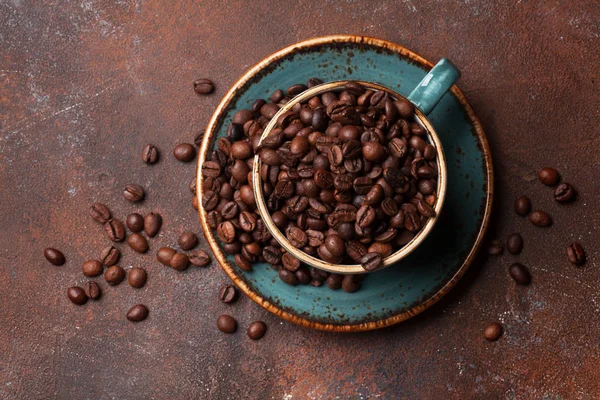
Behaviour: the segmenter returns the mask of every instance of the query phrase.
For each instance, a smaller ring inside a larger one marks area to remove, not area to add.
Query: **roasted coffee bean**
[[[237,322],[234,318],[229,315],[224,314],[220,316],[219,315],[217,322],[217,327],[221,332],[229,334],[235,333],[237,330]]]
[[[531,279],[529,272],[525,266],[519,263],[515,263],[510,266],[509,271],[510,275],[517,284],[522,285],[527,285],[530,283]]]
[[[88,281],[84,286],[84,291],[86,296],[89,298],[93,300],[98,300],[101,296],[101,290],[99,286],[96,282],[92,281]]]
[[[404,231],[397,235],[397,236],[395,241],[398,246],[404,246],[412,241],[415,235],[413,232],[408,231]]]
[[[501,241],[499,240],[493,240],[490,244],[490,245],[488,249],[488,254],[493,256],[497,256],[502,254],[503,250],[503,245]]]
[[[252,271],[252,263],[245,257],[241,254],[236,254],[234,258],[236,265],[241,269],[248,272]]]
[[[219,300],[224,303],[226,304],[230,304],[234,302],[237,298],[238,296],[237,289],[232,285],[225,285],[220,288],[219,293]]]
[[[170,266],[170,262],[173,257],[176,253],[176,250],[173,249],[168,247],[162,247],[158,250],[157,255],[157,260],[161,263],[166,266]]]
[[[111,219],[106,222],[104,226],[106,234],[109,239],[114,242],[118,242],[123,240],[125,236],[125,230],[123,225],[120,220],[115,219]]]
[[[281,263],[281,252],[277,248],[270,246],[268,246],[263,249],[262,254],[267,263],[274,265]]]
[[[173,154],[175,158],[179,161],[184,162],[189,162],[193,160],[196,155],[196,151],[192,144],[186,143],[181,143],[176,146],[173,150]]]
[[[554,186],[558,183],[559,179],[559,175],[556,169],[549,167],[545,167],[547,168],[543,168],[539,171],[538,176],[541,182],[545,185],[550,186]]]
[[[223,221],[223,218],[220,212],[219,212],[215,210],[208,212],[208,213],[206,217],[207,221],[207,222],[210,228],[215,229],[216,229],[219,224]]]
[[[189,257],[185,254],[176,252],[171,258],[169,262],[169,266],[178,271],[182,271],[187,269],[189,265]]]
[[[92,218],[98,222],[102,223],[106,223],[111,217],[111,214],[109,210],[104,204],[100,203],[94,203],[90,208],[90,214]]]
[[[485,339],[492,342],[498,340],[501,336],[503,331],[502,327],[499,323],[495,322],[493,322],[488,325],[484,330],[483,334]]]
[[[130,184],[125,187],[123,194],[126,200],[133,202],[137,202],[140,201],[144,199],[144,191],[142,187],[136,184]]]
[[[300,267],[301,266],[300,261],[289,253],[284,253],[281,258],[281,261],[284,268],[292,272],[296,272]]]
[[[529,214],[528,218],[531,223],[536,226],[541,227],[547,227],[551,225],[552,224],[552,220],[550,216],[546,213],[542,211],[533,211]]]
[[[391,139],[387,146],[389,151],[391,155],[397,158],[402,158],[406,155],[407,151],[407,146],[406,142],[399,138],[395,138]]]
[[[345,292],[349,293],[353,293],[359,290],[361,286],[356,275],[347,275],[343,277],[342,284],[342,288]]]
[[[204,78],[200,78],[202,79],[198,79],[193,82],[194,91],[198,94],[203,95],[211,94],[214,90],[214,85],[212,81],[208,79]]]
[[[368,205],[363,205],[358,211],[356,215],[356,223],[358,227],[364,228],[370,226],[375,220],[376,216],[375,209]]]
[[[148,243],[145,237],[138,233],[132,233],[127,239],[127,244],[136,252],[140,253],[144,253],[148,251],[149,247]]]
[[[520,234],[516,233],[514,233],[508,237],[506,244],[507,251],[511,254],[516,255],[520,253],[521,253],[523,246],[523,239]]]
[[[71,301],[72,302],[77,305],[82,305],[86,303],[88,299],[88,298],[86,294],[82,288],[78,287],[70,287],[67,291],[67,295],[68,297]]]
[[[346,248],[344,240],[340,236],[336,234],[329,234],[324,241],[325,246],[331,255],[335,257],[341,256],[346,253]]]
[[[382,202],[381,207],[381,211],[382,209],[383,213],[390,217],[394,216],[398,213],[398,209],[397,205],[393,199],[389,198],[385,198]]]
[[[301,248],[305,246],[307,244],[308,240],[306,233],[300,229],[296,227],[292,227],[287,231],[286,236],[290,242],[294,247]]]
[[[256,219],[253,214],[247,211],[245,211],[240,214],[239,219],[240,228],[247,232],[252,232],[256,227]]]
[[[248,337],[253,340],[260,340],[265,334],[267,329],[267,325],[264,322],[260,321],[255,321],[248,327],[247,332]]]
[[[361,243],[357,241],[349,241],[346,245],[346,249],[347,253],[354,262],[360,263],[362,258],[367,254],[367,250],[365,246]]]
[[[571,201],[575,198],[575,193],[576,195],[574,188],[570,184],[566,183],[562,183],[555,188],[554,196],[555,200],[560,203],[565,203]]]
[[[126,224],[129,229],[133,232],[140,232],[143,230],[144,226],[144,220],[143,216],[138,213],[132,213],[127,216],[126,220]]]
[[[192,204],[193,210],[194,208],[197,212],[199,208],[198,204],[198,200],[197,196],[193,196],[192,200]]]
[[[126,316],[129,321],[134,322],[139,322],[145,320],[148,316],[149,312],[148,308],[144,305],[143,304],[139,304],[134,306],[128,311]]]
[[[102,274],[103,270],[102,264],[100,261],[96,260],[88,260],[82,264],[82,271],[84,275],[90,277],[94,277],[99,275]]]
[[[118,284],[124,279],[125,275],[125,271],[121,267],[117,265],[114,265],[110,267],[104,272],[104,277],[107,283],[111,285],[116,285]]]
[[[103,265],[107,266],[111,266],[115,264],[119,260],[120,256],[120,252],[116,247],[112,246],[106,246],[101,252],[100,257],[100,261]]]
[[[211,261],[211,259],[209,255],[203,250],[195,250],[188,255],[189,261],[192,265],[200,267],[205,267],[209,265]]]
[[[400,188],[404,187],[407,182],[407,178],[399,169],[395,168],[388,168],[384,170],[383,176],[385,180],[391,187],[396,188]]]
[[[178,243],[182,250],[190,250],[194,248],[198,244],[198,240],[195,234],[191,232],[187,231],[181,234],[178,239]]]
[[[426,201],[422,200],[417,200],[417,209],[422,216],[427,217],[433,217],[436,215],[435,211],[432,206],[427,203]]]
[[[212,161],[205,161],[202,167],[202,174],[207,177],[217,178],[221,173],[221,167],[218,162]]]
[[[366,255],[361,258],[361,266],[367,271],[373,271],[379,268],[383,265],[383,257],[378,253],[367,253]]]
[[[282,269],[280,270],[279,271],[279,279],[291,286],[296,286],[298,283],[298,279],[294,273],[286,269]]]
[[[52,264],[56,266],[60,266],[65,264],[66,260],[64,254],[58,250],[54,248],[45,248],[44,251],[44,257]]]
[[[519,215],[524,216],[528,214],[530,212],[531,208],[531,203],[528,197],[524,196],[522,196],[515,200],[514,207],[515,212]]]
[[[582,246],[575,242],[570,244],[567,248],[567,255],[571,263],[575,265],[580,266],[584,264],[586,257],[585,252]]]
[[[162,225],[162,218],[160,214],[153,212],[149,212],[144,218],[144,229],[149,238],[155,237],[159,231]]]
[[[139,288],[143,287],[146,283],[147,279],[147,271],[142,268],[138,267],[134,267],[129,271],[128,280],[129,285],[135,288]]]
[[[149,164],[153,164],[157,162],[158,160],[159,155],[158,150],[155,146],[151,144],[147,144],[143,149],[142,154],[142,159],[144,163]]]
[[[382,199],[384,195],[384,191],[381,185],[375,184],[369,191],[365,196],[363,200],[363,204],[370,205],[370,206],[377,205]]]
[[[203,208],[207,211],[210,211],[217,207],[218,204],[220,199],[219,195],[214,192],[210,191],[206,191],[208,192],[205,192],[202,198],[202,204]]]
[[[342,286],[344,275],[332,273],[327,278],[325,282],[329,289],[333,290],[337,290],[342,287]]]
[[[305,232],[307,237],[308,243],[309,246],[316,247],[320,246],[324,244],[325,236],[322,232],[315,230],[309,229]]]
[[[195,145],[199,147],[201,146],[204,136],[205,132],[204,128],[196,133],[193,140]]]

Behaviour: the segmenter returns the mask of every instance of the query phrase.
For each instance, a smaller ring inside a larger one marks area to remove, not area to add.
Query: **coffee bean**
[[[343,280],[344,276],[340,274],[331,273],[327,278],[325,282],[329,289],[333,290],[337,290],[342,287]]]
[[[117,265],[114,265],[110,267],[104,272],[104,277],[107,283],[111,285],[116,285],[118,284],[124,279],[125,275],[125,271],[121,267]]]
[[[567,255],[571,263],[575,265],[580,266],[584,264],[586,257],[585,252],[582,246],[575,242],[570,244],[567,248]]]
[[[483,334],[485,339],[489,341],[497,341],[501,336],[503,331],[502,326],[498,323],[497,322],[493,322],[488,325],[485,329]]]
[[[521,253],[523,246],[523,239],[521,235],[517,233],[514,233],[508,237],[506,244],[506,247],[509,253],[515,255]]]
[[[501,241],[499,240],[493,240],[490,244],[489,248],[488,249],[488,254],[493,256],[497,256],[503,253],[503,245]]]
[[[209,255],[203,250],[195,250],[189,254],[189,260],[192,265],[200,267],[205,267],[209,265],[211,261],[211,259]]]
[[[547,227],[551,225],[552,224],[552,220],[550,216],[546,213],[542,211],[532,211],[529,215],[528,220],[534,225],[540,227]]]
[[[238,296],[237,289],[232,285],[225,285],[220,288],[219,293],[219,300],[224,303],[226,304],[230,304],[234,302],[237,298]]]
[[[129,285],[135,288],[139,288],[143,287],[146,283],[147,279],[147,272],[143,268],[137,267],[133,267],[129,272],[128,281]]]
[[[125,188],[123,194],[125,198],[126,199],[131,202],[136,202],[140,201],[144,199],[144,191],[142,187],[136,184],[128,184]]]
[[[192,144],[186,143],[181,143],[176,146],[173,151],[173,155],[178,161],[185,162],[189,162],[193,160],[196,155],[196,151]]]
[[[267,329],[267,325],[264,322],[260,321],[255,321],[248,327],[247,332],[248,337],[253,340],[260,340],[265,334]]]
[[[168,247],[162,247],[158,250],[157,255],[157,260],[162,264],[166,266],[170,266],[170,262],[173,257],[176,253],[177,252],[173,249]]]
[[[60,266],[65,264],[66,260],[64,254],[58,250],[54,248],[45,248],[44,251],[44,257],[52,264],[56,266]]]
[[[217,322],[217,328],[224,333],[231,334],[231,333],[235,333],[237,330],[237,322],[234,318],[229,315],[224,314],[220,316],[219,315]]]
[[[68,297],[71,301],[72,302],[77,305],[82,305],[86,303],[88,299],[88,298],[83,289],[79,287],[70,287],[67,291],[67,295]]]
[[[159,154],[158,150],[155,146],[151,144],[147,144],[144,148],[142,152],[142,159],[144,163],[149,164],[153,164],[157,162],[158,160]]]
[[[123,240],[125,236],[125,230],[123,225],[120,220],[114,219],[109,219],[104,226],[106,234],[109,239],[114,242],[118,242]]]
[[[85,262],[84,262],[82,266],[82,270],[83,274],[89,277],[94,277],[99,275],[103,273],[103,268],[101,262],[97,260],[89,260]]]
[[[366,255],[361,258],[361,266],[367,271],[373,271],[379,268],[383,265],[383,259],[380,253],[367,253]]]
[[[545,185],[550,186],[554,186],[558,183],[559,179],[559,175],[556,169],[549,167],[545,167],[547,168],[543,168],[539,171],[538,176],[541,182]]]
[[[145,320],[148,316],[149,312],[148,308],[144,305],[143,304],[139,304],[134,306],[128,311],[126,316],[129,321],[134,322],[139,322]]]
[[[398,209],[397,205],[394,200],[390,198],[387,198],[382,201],[381,207],[381,211],[382,209],[383,213],[390,217],[392,217],[398,213]]]
[[[357,276],[353,275],[348,275],[344,276],[342,281],[342,285],[341,285],[343,290],[348,293],[353,293],[359,290],[361,286],[359,282],[358,281]]]
[[[211,177],[215,178],[219,176],[221,172],[221,167],[218,162],[212,161],[205,161],[202,167],[202,174],[207,177]]]
[[[178,239],[178,243],[182,250],[190,250],[197,246],[198,242],[198,240],[195,234],[191,232],[187,231],[181,234]]]
[[[294,273],[286,269],[281,269],[278,274],[280,279],[285,283],[292,286],[296,286],[298,284],[298,280]]]
[[[521,196],[515,200],[514,207],[515,212],[519,215],[524,216],[528,214],[530,212],[531,208],[531,203],[528,197],[524,196]]]
[[[211,80],[204,78],[200,78],[202,79],[198,79],[193,82],[194,91],[198,94],[203,95],[211,94],[214,90],[214,84]]]
[[[358,211],[356,215],[356,223],[358,227],[364,228],[370,226],[375,220],[376,216],[375,209],[367,205],[363,205]]]
[[[197,196],[193,196],[192,200],[192,204],[193,210],[194,208],[197,212],[199,208],[198,204],[198,200]]]
[[[143,230],[144,226],[144,219],[141,214],[137,213],[132,213],[127,216],[126,220],[126,224],[129,229],[133,232],[140,232]]]
[[[92,300],[96,300],[100,298],[101,296],[101,290],[99,286],[96,282],[92,281],[88,281],[84,286],[84,291],[86,296]]]
[[[528,285],[531,281],[531,277],[527,268],[523,265],[519,263],[515,263],[510,266],[509,271],[510,275],[517,284],[522,285]]]
[[[148,243],[145,237],[138,233],[132,233],[127,239],[127,244],[136,252],[140,253],[144,253],[148,251],[149,247]]]
[[[199,147],[201,146],[205,134],[205,130],[203,129],[196,133],[193,140],[195,145]]]
[[[555,188],[554,196],[555,200],[560,203],[565,203],[571,201],[575,198],[575,193],[576,195],[574,188],[570,184],[566,183],[562,183]]]
[[[182,271],[187,269],[189,265],[189,259],[187,255],[182,253],[175,253],[171,258],[169,262],[169,266],[178,271]]]
[[[109,210],[104,204],[100,203],[94,203],[90,208],[90,214],[92,218],[98,222],[102,223],[106,223],[111,217],[111,214]]]
[[[300,248],[304,247],[307,243],[308,239],[305,232],[300,229],[296,227],[292,227],[287,231],[286,236],[290,242],[294,247]]]
[[[144,229],[148,237],[152,238],[156,236],[160,229],[162,225],[162,218],[160,214],[153,212],[149,212],[144,218]]]
[[[220,240],[226,243],[232,243],[236,238],[236,231],[234,226],[230,221],[226,221],[218,225],[217,232],[220,239]]]
[[[300,267],[301,265],[300,260],[296,258],[289,253],[284,253],[281,258],[281,261],[284,268],[292,272],[296,272]]]
[[[244,255],[240,254],[236,254],[234,258],[234,260],[237,266],[244,271],[249,272],[253,270],[252,264]]]

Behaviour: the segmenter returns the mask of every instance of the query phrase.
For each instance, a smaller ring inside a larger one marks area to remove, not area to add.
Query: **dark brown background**
[[[540,398],[591,399],[600,397],[599,191],[600,160],[598,75],[600,10],[597,1],[450,2],[405,0],[394,5],[381,2],[263,2],[251,7],[247,1],[160,2],[156,1],[79,1],[67,2],[3,0],[0,11],[0,399],[248,398],[273,399],[383,398],[522,399]],[[169,153],[176,143],[189,140],[206,124],[219,99],[244,71],[270,53],[296,41],[320,34],[353,33],[384,38],[407,46],[432,61],[448,55],[464,72],[459,84],[482,121],[493,152],[497,178],[496,224],[488,237],[504,238],[515,230],[523,233],[527,245],[519,260],[531,268],[534,283],[528,288],[516,287],[505,272],[515,256],[480,261],[442,303],[413,320],[383,331],[348,335],[308,331],[279,320],[244,297],[233,307],[218,303],[215,292],[228,279],[218,266],[179,273],[159,265],[152,254],[159,246],[173,244],[182,229],[200,230],[187,187],[195,166],[177,163]],[[149,283],[140,291],[126,285],[106,289],[103,300],[77,308],[66,299],[66,287],[85,282],[80,272],[81,261],[96,257],[108,242],[99,226],[87,216],[92,201],[106,202],[120,219],[133,210],[158,210],[166,220],[160,237],[151,241],[152,255],[138,256],[125,249],[124,266],[139,265],[149,269]],[[550,191],[535,180],[535,169],[554,165],[581,193],[576,203],[561,207],[554,203]],[[549,211],[556,221],[550,229],[535,229],[512,212],[512,201],[523,192],[531,196],[536,207]],[[573,239],[584,244],[590,260],[580,270],[567,263],[565,247]],[[127,203],[121,196],[122,187],[133,181],[148,188],[147,200],[138,207]],[[215,329],[216,317],[226,311],[240,320],[240,332],[226,337]],[[148,321],[135,325],[124,319],[127,308],[141,301],[152,310]],[[507,332],[498,343],[487,343],[480,334],[487,322],[501,320]],[[190,83],[197,77],[211,77],[218,85],[212,97],[198,98]],[[150,141],[163,150],[160,164],[148,167],[140,161],[141,148]],[[258,318],[269,323],[265,339],[254,343],[245,336],[246,325]],[[64,267],[52,267],[41,257],[46,246],[60,247],[69,259]]]

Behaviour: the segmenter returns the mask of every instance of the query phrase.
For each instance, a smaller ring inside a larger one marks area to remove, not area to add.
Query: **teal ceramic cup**
[[[460,72],[448,59],[442,58],[428,73],[406,98],[415,106],[415,120],[425,128],[430,143],[434,145],[437,153],[436,158],[438,166],[436,201],[433,206],[436,216],[430,218],[409,243],[384,259],[383,264],[377,271],[395,264],[413,252],[426,238],[433,228],[443,207],[447,186],[446,162],[441,142],[433,126],[427,118],[443,97],[460,77]],[[270,213],[267,208],[260,171],[262,166],[260,158],[257,154],[254,159],[253,174],[253,189],[258,211],[270,233],[284,249],[305,264],[333,273],[352,274],[368,272],[359,264],[332,264],[308,254],[293,246],[272,220]],[[312,87],[295,97],[283,106],[271,120],[265,129],[260,139],[260,143],[276,128],[279,116],[287,112],[298,103],[304,103],[313,97],[332,90],[342,90],[351,81],[335,81]],[[368,89],[385,91],[396,100],[404,97],[388,88],[371,82],[357,81]]]

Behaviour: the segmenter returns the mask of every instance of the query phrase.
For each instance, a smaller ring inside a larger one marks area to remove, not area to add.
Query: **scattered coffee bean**
[[[134,267],[129,271],[128,280],[129,285],[135,288],[140,288],[144,286],[146,282],[147,278],[147,273],[145,269],[138,267]]]
[[[248,337],[253,340],[258,340],[262,338],[265,334],[267,329],[267,326],[264,322],[260,321],[255,321],[248,327],[247,332]]]
[[[138,202],[142,200],[143,200],[145,194],[143,189],[140,185],[134,184],[128,184],[125,188],[123,194],[125,198],[126,199],[131,202]]]
[[[189,188],[192,194],[193,192],[194,196],[196,194],[197,186],[197,177],[193,177],[189,184]]]
[[[200,78],[202,79],[198,79],[193,82],[194,91],[198,94],[203,95],[207,95],[213,93],[214,89],[214,84],[211,80],[204,78]]]
[[[509,271],[510,275],[517,284],[522,285],[528,285],[531,281],[531,277],[527,268],[523,265],[519,263],[515,263],[510,266]]]
[[[162,225],[162,218],[160,214],[153,212],[149,212],[144,218],[144,229],[148,237],[152,238],[156,236],[160,229]]]
[[[192,201],[192,206],[197,212],[199,208],[198,202],[198,200],[197,196],[193,196]]]
[[[133,232],[141,232],[144,228],[144,219],[142,215],[138,213],[132,213],[127,216],[126,220],[126,224],[129,229]]]
[[[501,336],[503,331],[502,327],[499,323],[495,322],[493,322],[488,325],[485,329],[483,335],[484,333],[484,338],[489,341],[497,341]]]
[[[584,264],[586,259],[585,252],[582,246],[575,242],[570,244],[567,248],[567,255],[571,263],[575,265],[580,266]]]
[[[106,234],[109,239],[114,242],[118,242],[123,240],[125,236],[125,229],[123,225],[120,220],[115,219],[111,219],[106,222],[104,226]]]
[[[225,333],[232,334],[230,333],[235,333],[237,330],[237,322],[234,318],[229,315],[224,314],[224,315],[219,316],[218,320],[217,321],[217,326],[219,330]]]
[[[54,248],[47,248],[45,249],[44,250],[44,257],[52,264],[56,266],[60,266],[65,264],[66,260],[64,254],[58,250]]]
[[[541,182],[545,185],[550,186],[554,186],[558,183],[559,179],[559,175],[556,169],[549,167],[545,167],[547,168],[542,168],[539,172],[538,176]]]
[[[170,264],[171,260],[176,253],[176,250],[173,249],[168,247],[162,247],[158,250],[157,255],[157,260],[162,264],[166,266],[170,266]]]
[[[117,265],[114,265],[110,267],[104,272],[104,277],[107,283],[111,285],[116,285],[118,284],[124,279],[125,275],[125,271],[121,267]]]
[[[196,146],[200,147],[205,134],[205,130],[202,129],[195,134],[194,139],[194,143]]]
[[[106,246],[102,251],[100,255],[100,260],[102,264],[108,267],[109,267],[115,264],[119,260],[120,256],[120,252],[116,247],[112,246]]]
[[[147,144],[144,148],[142,152],[142,159],[144,163],[149,164],[153,164],[157,162],[158,160],[159,154],[158,150],[155,146],[151,144]]]
[[[148,251],[149,247],[148,243],[145,237],[138,233],[132,233],[127,239],[127,243],[130,247],[132,249],[136,252],[140,253],[144,253]]]
[[[186,143],[181,143],[174,148],[173,153],[174,157],[179,161],[184,162],[189,162],[193,160],[196,155],[196,151],[192,144]]]
[[[88,298],[83,289],[79,287],[70,287],[67,291],[67,295],[68,297],[71,301],[72,302],[77,305],[82,305],[86,303],[88,299]]]
[[[575,197],[576,193],[574,188],[570,184],[566,183],[562,183],[555,188],[554,196],[555,200],[560,203],[564,203],[572,201]]]
[[[88,281],[84,286],[84,291],[87,297],[93,300],[96,300],[100,298],[101,294],[101,290],[99,286],[96,282],[92,281]]]
[[[92,218],[98,222],[102,223],[106,223],[111,217],[111,214],[109,210],[104,204],[100,203],[94,203],[90,208],[90,214]]]
[[[209,265],[211,261],[211,259],[209,255],[203,250],[195,250],[189,254],[189,260],[192,265],[200,267],[205,267]]]
[[[550,216],[546,213],[542,211],[533,211],[529,214],[528,218],[531,223],[536,226],[541,227],[547,227],[551,225],[552,224],[552,220]]]
[[[103,267],[101,262],[97,260],[88,260],[82,264],[82,271],[84,275],[90,277],[94,277],[100,275],[103,271]]]
[[[506,244],[506,247],[509,253],[515,255],[521,253],[523,246],[523,239],[521,235],[517,233],[514,233],[508,237]]]
[[[189,265],[189,259],[187,255],[182,253],[175,253],[171,258],[169,264],[169,266],[178,271],[182,271],[187,269]]]
[[[190,250],[194,248],[198,244],[198,240],[195,234],[191,232],[187,231],[181,234],[178,239],[178,243],[182,250]]]
[[[232,303],[236,300],[238,296],[237,289],[232,285],[225,285],[220,288],[219,293],[219,299],[224,303],[228,304]]]
[[[497,256],[502,254],[503,250],[503,245],[501,241],[499,240],[493,240],[490,244],[490,245],[488,249],[488,254],[493,256]]]
[[[134,322],[139,322],[145,320],[148,316],[149,312],[148,308],[144,305],[143,304],[139,304],[134,306],[128,311],[126,316],[129,321]]]
[[[524,216],[528,214],[530,212],[531,208],[531,203],[528,197],[524,196],[521,196],[515,200],[514,207],[515,212],[519,215]]]

